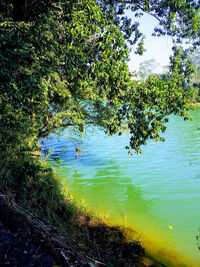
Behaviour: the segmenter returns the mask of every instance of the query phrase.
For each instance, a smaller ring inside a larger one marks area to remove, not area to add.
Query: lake
[[[167,139],[164,143],[156,143],[150,140],[147,146],[143,146],[143,154],[130,156],[124,147],[128,144],[129,134],[108,137],[100,130],[89,126],[83,139],[71,134],[71,129],[64,131],[63,136],[58,138],[54,136],[44,139],[44,148],[54,148],[50,158],[55,161],[59,174],[67,179],[69,192],[78,200],[84,199],[90,209],[95,209],[99,213],[109,217],[113,223],[131,227],[137,231],[136,237],[143,243],[149,253],[162,260],[169,267],[170,263],[174,266],[200,266],[200,253],[198,239],[200,232],[200,107],[191,112],[194,121],[185,121],[181,118],[171,115],[166,132],[163,136]],[[75,147],[80,147],[83,152],[77,154],[79,159],[75,159]],[[58,158],[63,161],[58,163]]]

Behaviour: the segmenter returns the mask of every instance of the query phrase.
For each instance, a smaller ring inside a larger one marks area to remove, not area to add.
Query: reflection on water
[[[63,168],[59,171],[60,175],[64,176],[68,179],[69,189],[76,198],[86,200],[90,207],[95,207],[99,212],[103,212],[110,215],[113,220],[118,223],[123,224],[126,216],[126,223],[130,226],[134,227],[142,233],[142,239],[146,236],[151,237],[161,246],[170,249],[175,250],[190,260],[194,266],[200,266],[200,254],[198,248],[196,239],[200,225],[200,133],[198,129],[200,122],[200,109],[196,108],[192,113],[194,120],[191,122],[184,122],[182,118],[172,117],[167,132],[165,135],[166,143],[155,143],[151,142],[145,147],[143,155],[130,157],[124,147],[128,141],[128,135],[107,137],[99,130],[92,128],[87,129],[85,137],[81,140],[74,137],[72,141],[69,140],[70,133],[66,130],[64,137],[48,139],[45,140],[45,148],[55,148],[51,156],[53,160],[59,158],[63,161],[58,166]],[[82,151],[79,155],[78,160],[75,160],[75,146],[81,147]]]

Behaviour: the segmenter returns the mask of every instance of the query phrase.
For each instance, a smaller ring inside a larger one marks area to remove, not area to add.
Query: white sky
[[[138,71],[140,63],[146,60],[153,59],[158,63],[159,63],[157,69],[155,69],[155,72],[162,72],[163,65],[164,66],[165,66],[169,64],[169,57],[172,52],[171,51],[172,44],[171,39],[170,37],[166,36],[159,37],[155,37],[151,36],[152,33],[155,26],[159,25],[158,24],[157,20],[153,17],[147,14],[145,14],[141,17],[139,18],[135,18],[132,12],[127,12],[128,16],[132,17],[133,21],[138,21],[140,24],[139,28],[140,30],[146,37],[144,41],[144,45],[146,50],[142,56],[137,55],[133,53],[132,51],[130,56],[131,60],[129,62],[129,67],[131,71],[135,70]]]

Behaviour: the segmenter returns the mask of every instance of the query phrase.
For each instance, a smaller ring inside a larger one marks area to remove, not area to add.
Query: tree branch
[[[163,27],[166,31],[168,34],[168,27],[165,26],[167,25],[164,25],[162,21],[157,15],[153,14],[150,12],[149,12],[142,7],[141,5],[134,3],[131,1],[119,1],[119,3],[126,4],[134,5],[138,7],[138,9],[139,9],[145,13],[155,18]],[[173,41],[174,42],[175,42],[174,38],[172,38],[174,37],[170,35]]]
[[[53,127],[49,127],[48,129],[43,128],[40,132],[39,130],[38,137],[39,138],[43,138],[48,136],[52,131],[52,130],[56,130],[58,127],[54,126]],[[59,127],[61,128],[66,128],[72,126],[74,126],[74,124],[68,123],[64,124],[63,124]]]

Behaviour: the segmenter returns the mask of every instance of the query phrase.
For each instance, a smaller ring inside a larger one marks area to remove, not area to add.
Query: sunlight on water
[[[184,261],[184,257],[192,262],[186,266],[200,266],[200,252],[198,248],[197,235],[200,234],[200,192],[200,107],[191,112],[194,119],[192,122],[184,122],[182,118],[175,117],[171,117],[168,127],[167,133],[165,135],[166,143],[158,143],[150,142],[147,146],[143,148],[144,154],[139,156],[135,155],[130,157],[124,147],[128,142],[128,135],[108,137],[104,135],[101,131],[94,128],[88,128],[84,138],[80,139],[74,136],[69,140],[70,135],[69,130],[65,131],[63,137],[57,138],[53,137],[45,140],[44,143],[45,148],[54,148],[51,159],[60,159],[63,161],[59,165],[59,173],[67,178],[69,191],[78,199],[85,199],[90,207],[94,207],[99,211],[110,215],[114,222],[123,225],[126,217],[126,224],[135,228],[141,233],[138,238],[147,243],[147,239],[151,240],[159,247],[174,251],[180,254]],[[75,161],[75,147],[81,147],[82,152],[78,154],[78,159]],[[158,250],[158,257],[162,257],[162,252]]]

